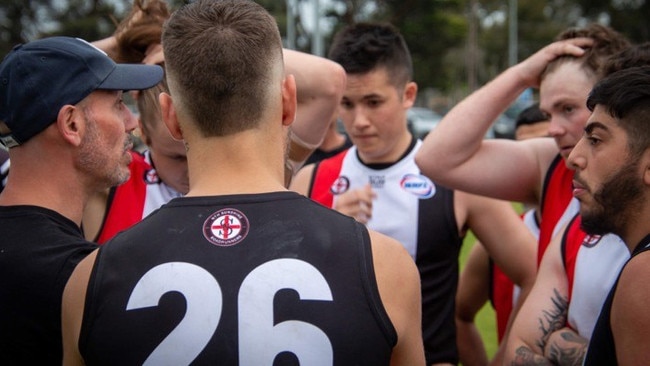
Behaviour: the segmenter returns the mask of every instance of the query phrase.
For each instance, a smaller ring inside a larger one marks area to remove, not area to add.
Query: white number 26
[[[247,275],[240,287],[238,301],[239,365],[247,366],[272,365],[276,355],[282,352],[292,352],[302,365],[332,366],[333,356],[331,342],[323,331],[312,324],[295,320],[288,320],[274,325],[273,300],[276,292],[282,289],[294,289],[299,295],[301,300],[311,300],[332,301],[332,294],[327,282],[320,272],[309,263],[295,259],[277,259],[260,265]],[[208,271],[196,265],[183,262],[171,262],[159,265],[148,271],[137,283],[129,299],[126,310],[131,310],[156,306],[165,293],[173,291],[181,293],[186,299],[187,309],[183,318],[176,327],[154,350],[145,361],[143,365],[188,365],[198,356],[208,343],[218,326],[222,311],[223,298],[220,285]]]

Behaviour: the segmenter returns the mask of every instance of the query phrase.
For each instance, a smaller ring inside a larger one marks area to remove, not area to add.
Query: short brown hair
[[[151,44],[160,43],[161,39],[163,24],[170,17],[170,12],[165,2],[161,0],[135,0],[131,11],[127,17],[119,24],[115,33],[117,45],[117,54],[114,61],[124,63],[140,63],[144,59],[146,50]]]
[[[584,55],[578,58],[569,55],[560,57],[549,63],[542,75],[542,79],[549,73],[555,70],[560,65],[568,61],[579,61],[582,65],[582,69],[596,80],[600,80],[603,76],[603,68],[610,56],[628,47],[630,43],[623,35],[609,27],[604,26],[596,23],[592,23],[585,27],[581,28],[570,28],[562,32],[556,37],[556,41],[584,37],[593,39],[594,43],[586,51]]]
[[[279,91],[279,82],[276,89],[275,81],[283,66],[281,37],[275,19],[261,6],[250,0],[199,0],[179,8],[164,26],[163,35],[163,45],[169,86],[173,96],[179,103],[176,108],[193,120],[204,136],[224,136],[256,127],[269,103],[270,90]]]
[[[650,66],[650,42],[646,42],[641,44],[633,45],[612,56],[605,65],[603,74],[606,76],[611,74],[617,71],[631,67],[646,66]]]

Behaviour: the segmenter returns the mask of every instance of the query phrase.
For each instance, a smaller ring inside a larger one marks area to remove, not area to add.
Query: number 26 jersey
[[[167,364],[172,365],[205,364],[234,365],[387,365],[397,336],[380,300],[374,274],[369,237],[366,229],[354,220],[292,192],[212,197],[186,197],[173,200],[132,228],[118,235],[99,250],[89,285],[79,343],[81,353],[87,365]]]

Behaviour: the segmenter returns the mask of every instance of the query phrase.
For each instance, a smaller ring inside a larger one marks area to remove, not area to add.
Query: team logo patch
[[[350,183],[348,178],[344,176],[339,176],[334,182],[330,188],[330,192],[334,195],[338,195],[344,193],[349,189],[350,185]]]
[[[228,208],[216,212],[209,216],[204,223],[203,228],[203,233],[206,239],[217,246],[232,246],[242,241],[247,235],[249,231],[249,222],[246,216],[241,212],[235,209]]]
[[[145,172],[145,182],[148,184],[156,184],[160,183],[160,179],[155,169],[150,169]]]
[[[435,186],[431,180],[425,176],[416,174],[407,174],[401,179],[400,184],[401,188],[410,193],[417,196],[421,199],[427,199],[433,197],[436,191]]]
[[[601,240],[602,236],[600,235],[586,235],[584,239],[583,240],[582,245],[588,248],[591,248],[597,245],[600,240]]]

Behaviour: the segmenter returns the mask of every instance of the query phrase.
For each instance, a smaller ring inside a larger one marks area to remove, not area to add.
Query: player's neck
[[[79,225],[81,225],[81,221],[84,207],[88,199],[89,195],[88,191],[78,179],[66,179],[65,174],[60,171],[56,174],[33,174],[27,178],[20,170],[12,166],[8,180],[7,185],[0,196],[0,205],[4,206],[25,205],[37,206],[47,208],[57,212]]]
[[[238,134],[233,136],[202,139],[195,143],[190,143],[188,153],[188,159],[190,179],[190,190],[187,196],[253,193],[258,193],[284,190],[284,156],[282,150],[283,143],[273,138],[265,138],[259,133],[252,132]]]

